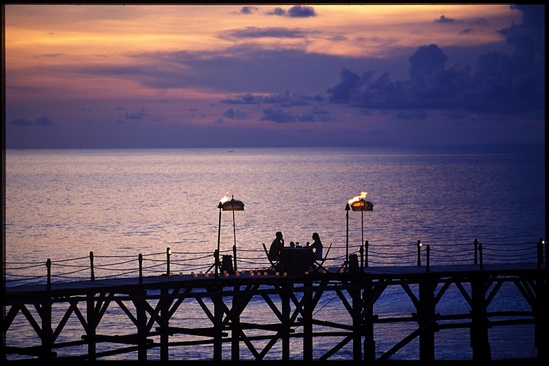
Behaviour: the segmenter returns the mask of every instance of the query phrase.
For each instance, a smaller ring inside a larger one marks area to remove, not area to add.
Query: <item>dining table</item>
[[[313,251],[311,247],[284,247],[280,253],[280,264],[284,271],[290,274],[302,274],[307,271],[312,267],[314,261],[313,256]]]

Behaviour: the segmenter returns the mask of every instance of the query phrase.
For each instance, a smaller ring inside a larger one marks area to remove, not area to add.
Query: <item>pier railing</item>
[[[131,277],[137,277],[180,274],[214,274],[215,254],[209,251],[174,251],[168,246],[165,251],[145,254],[141,253],[128,255],[103,255],[90,252],[88,256],[64,259],[49,258],[45,261],[27,262],[14,262],[6,261],[6,286],[11,287],[23,284],[50,284],[54,282],[61,282]],[[424,244],[419,239],[416,243],[391,244],[389,251],[387,245],[376,245],[366,241],[354,251],[350,251],[350,256],[355,258],[360,268],[390,266],[420,266],[429,271],[431,265],[475,265],[482,269],[484,264],[536,263],[539,269],[547,260],[547,247],[542,237],[537,241],[509,244],[474,241],[464,244]],[[264,270],[270,266],[263,250],[259,245],[257,249],[238,249],[234,247],[230,250],[220,252],[219,257],[227,257],[240,272]],[[333,256],[326,258],[325,267],[337,272],[343,270],[346,256],[338,254],[346,251],[344,246],[331,245]]]
[[[145,361],[149,359],[210,360],[323,360],[384,361],[389,359],[416,360],[422,364],[433,364],[434,360],[470,360],[476,364],[486,364],[493,358],[508,358],[508,348],[514,348],[520,361],[546,363],[547,355],[547,248],[543,239],[533,242],[506,244],[472,241],[462,245],[415,242],[388,247],[367,242],[343,256],[347,248],[333,245],[325,262],[328,270],[288,274],[261,271],[269,264],[262,249],[233,249],[221,253],[174,251],[169,246],[159,253],[103,256],[92,252],[82,257],[31,263],[8,263],[6,296],[3,322],[5,345],[2,349],[4,359],[66,359],[71,361],[108,359]],[[213,271],[214,260],[222,257],[224,265],[234,265],[240,272]],[[451,345],[460,342],[455,354],[445,354],[444,345]]]

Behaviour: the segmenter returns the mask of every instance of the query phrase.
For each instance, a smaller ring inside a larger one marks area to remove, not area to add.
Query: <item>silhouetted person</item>
[[[318,232],[317,234],[316,232],[312,234],[313,243],[309,245],[312,248],[313,252],[313,258],[317,259],[321,259],[322,258],[322,254],[323,246],[320,238]]]
[[[280,232],[276,232],[276,237],[273,241],[270,247],[268,255],[269,259],[273,261],[277,261],[280,260],[280,253],[284,246],[283,234],[279,231]]]

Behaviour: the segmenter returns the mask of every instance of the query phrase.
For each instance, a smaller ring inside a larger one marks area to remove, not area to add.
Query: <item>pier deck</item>
[[[6,289],[4,328],[6,340],[18,333],[34,333],[35,342],[8,342],[3,351],[5,360],[18,357],[99,360],[109,360],[112,356],[140,360],[181,360],[181,354],[192,354],[198,346],[206,352],[205,359],[213,361],[234,360],[322,360],[381,361],[399,359],[399,352],[409,344],[417,344],[417,362],[435,362],[437,337],[445,337],[449,329],[469,328],[470,361],[492,361],[490,331],[494,327],[529,325],[534,328],[533,360],[546,360],[546,351],[541,345],[547,344],[547,275],[544,264],[529,263],[515,264],[366,267],[362,270],[317,272],[293,275],[263,271],[250,271],[228,274],[187,274],[92,280],[16,286]],[[388,289],[397,289],[402,292],[398,301],[412,302],[415,312],[386,315],[378,310],[379,300]],[[505,286],[514,286],[525,300],[526,307],[495,312],[489,306]],[[468,310],[457,314],[442,313],[449,288],[456,288]],[[380,347],[378,327],[389,324],[405,325],[406,331],[393,337],[392,345]],[[124,334],[114,334],[104,327],[105,319],[112,311],[124,325]],[[323,315],[324,306],[333,300],[331,314]],[[251,306],[263,308],[260,313],[249,315]]]
[[[174,284],[188,284],[192,286],[203,283],[210,283],[216,279],[215,274],[210,273],[206,274],[178,274],[143,277],[140,281],[138,277],[78,281],[70,282],[60,282],[52,284],[49,291],[46,284],[28,284],[6,288],[8,300],[23,297],[28,293],[32,296],[45,291],[61,292],[70,295],[81,293],[87,293],[91,291],[106,291],[123,292],[135,288],[153,288],[170,287]],[[545,266],[540,268],[534,263],[516,263],[512,264],[494,264],[484,265],[482,269],[477,265],[446,265],[430,266],[428,271],[423,266],[394,266],[366,267],[363,271],[363,276],[367,276],[373,279],[392,279],[415,278],[428,276],[442,277],[464,275],[473,275],[478,272],[487,275],[501,275],[520,276],[521,274],[535,272],[540,269],[544,270]],[[251,282],[268,283],[279,280],[301,281],[307,278],[316,280],[321,279],[339,279],[357,275],[357,273],[323,272],[304,275],[290,275],[276,274],[272,271],[257,270],[241,272],[238,276],[234,274],[227,275],[221,274],[219,276],[222,286],[232,286],[236,282]]]

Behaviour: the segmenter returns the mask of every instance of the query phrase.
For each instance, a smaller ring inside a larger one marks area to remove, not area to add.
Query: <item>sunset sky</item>
[[[400,145],[417,144],[539,144],[545,141],[545,74],[544,6],[478,5],[228,5],[5,5],[5,124],[7,148],[139,148]]]

